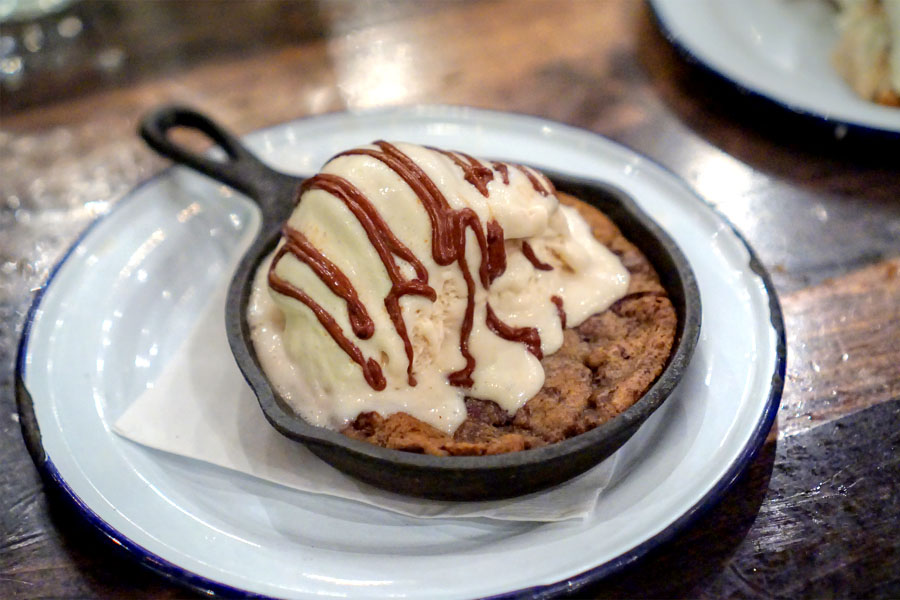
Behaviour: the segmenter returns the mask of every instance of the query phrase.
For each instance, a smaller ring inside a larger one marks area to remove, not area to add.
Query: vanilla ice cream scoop
[[[338,430],[361,413],[376,411],[385,416],[403,411],[451,435],[466,417],[465,397],[491,400],[512,414],[540,390],[545,380],[540,359],[561,348],[565,326],[576,326],[627,293],[629,274],[616,256],[593,238],[591,230],[574,209],[560,205],[550,180],[527,166],[479,160],[459,152],[450,152],[411,144],[379,142],[338,154],[301,186],[299,202],[284,227],[282,241],[257,273],[247,316],[259,362],[280,396],[309,423]]]

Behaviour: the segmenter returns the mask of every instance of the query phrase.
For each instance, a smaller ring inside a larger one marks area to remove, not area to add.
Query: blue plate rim
[[[759,453],[776,418],[783,390],[786,365],[786,339],[782,311],[771,277],[746,239],[724,214],[684,183],[691,196],[710,210],[733,232],[749,254],[748,266],[761,279],[768,299],[770,323],[776,335],[775,364],[768,395],[762,415],[746,445],[724,475],[702,498],[663,530],[626,552],[613,559],[574,576],[552,584],[529,587],[486,597],[490,600],[513,598],[545,599],[577,591],[614,573],[637,561],[653,549],[669,541],[686,529],[717,504]],[[136,197],[139,190],[169,175],[176,167],[171,166],[138,183],[107,212],[99,216],[82,231],[54,266],[35,294],[26,316],[18,346],[15,367],[15,393],[20,425],[26,446],[42,478],[56,488],[84,519],[143,566],[176,583],[203,594],[248,598],[263,598],[267,596],[227,585],[189,571],[147,550],[111,526],[98,515],[70,488],[44,450],[32,399],[25,385],[25,361],[32,325],[44,295],[59,271],[89,234],[104,220]],[[682,183],[683,179],[666,166],[626,145],[587,129],[526,114],[457,105],[407,105],[363,111],[339,111],[308,116],[248,132],[240,137],[260,134],[294,123],[330,116],[348,115],[374,117],[405,114],[416,110],[443,114],[455,110],[471,110],[499,116],[512,116],[537,123],[557,125],[598,137],[637,155]]]

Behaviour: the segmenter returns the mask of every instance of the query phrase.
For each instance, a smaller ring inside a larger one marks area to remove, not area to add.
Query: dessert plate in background
[[[664,34],[682,52],[745,91],[765,97],[789,110],[833,125],[838,138],[849,128],[900,134],[900,108],[882,106],[859,98],[831,66],[831,56],[837,37],[832,3],[824,0],[698,0],[687,2],[680,0],[651,0],[650,4]]]
[[[672,396],[617,454],[614,479],[587,520],[541,523],[469,519],[417,519],[326,496],[303,493],[206,464],[138,446],[111,433],[111,425],[160,372],[255,231],[259,219],[251,203],[228,188],[182,168],[169,169],[138,187],[84,234],[57,267],[31,307],[21,341],[16,371],[22,427],[36,463],[76,504],[86,518],[148,566],[193,587],[232,595],[241,593],[300,598],[337,595],[354,598],[419,597],[458,598],[519,592],[541,596],[574,590],[613,571],[671,537],[722,495],[762,445],[778,407],[784,370],[784,335],[778,306],[764,271],[735,230],[671,173],[630,150],[592,133],[536,118],[457,107],[419,107],[357,114],[339,113],[292,122],[246,136],[246,144],[271,166],[290,173],[313,173],[335,152],[380,138],[417,142],[515,161],[608,182],[623,189],[675,239],[693,267],[703,299],[703,327],[692,362]]]

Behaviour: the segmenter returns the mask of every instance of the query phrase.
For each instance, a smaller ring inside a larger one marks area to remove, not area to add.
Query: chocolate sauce
[[[385,389],[386,382],[379,364],[371,358],[366,361],[359,348],[344,336],[339,324],[335,320],[326,310],[303,291],[277,276],[271,269],[268,278],[270,287],[277,292],[296,299],[310,308],[322,325],[329,333],[335,341],[350,358],[360,365],[365,379],[372,388],[378,391]]]
[[[500,321],[489,304],[486,304],[486,324],[495,334],[504,339],[511,341],[525,344],[528,350],[540,360],[543,356],[541,348],[541,339],[538,330],[532,327],[514,327]]]
[[[509,185],[509,177],[508,166],[503,163],[495,161],[491,163],[493,169],[501,174],[501,179],[504,185]]]
[[[466,284],[467,301],[459,342],[460,352],[467,362],[465,367],[448,375],[449,384],[461,387],[472,387],[475,361],[468,348],[474,317],[475,284],[465,254],[468,229],[472,231],[481,251],[479,278],[485,289],[506,270],[506,256],[503,229],[496,220],[488,221],[485,229],[476,213],[471,208],[453,209],[433,181],[410,157],[388,142],[376,141],[377,149],[352,149],[336,156],[367,155],[383,163],[396,173],[416,194],[428,214],[432,229],[432,258],[441,267],[457,262]],[[407,373],[409,385],[417,385],[413,372],[413,351],[399,305],[400,298],[405,295],[423,296],[435,302],[436,292],[428,283],[428,272],[420,260],[397,238],[366,196],[345,178],[331,174],[319,174],[303,182],[299,193],[314,189],[321,189],[341,200],[359,221],[389,275],[392,285],[384,303],[397,333],[403,341],[408,361]],[[346,302],[352,329],[359,339],[369,339],[375,327],[348,278],[299,232],[287,227],[284,232],[285,242],[274,257],[269,273],[269,281],[272,288],[307,305],[339,346],[362,368],[365,379],[376,390],[385,389],[385,381],[379,364],[370,358],[367,362],[358,347],[346,337],[335,319],[305,293],[276,275],[275,267],[284,254],[289,253],[309,266],[330,290]],[[489,194],[487,186],[497,171],[506,186],[509,182],[508,165],[494,162],[491,170],[467,154],[435,150],[449,158],[462,169],[465,179],[487,198]],[[537,329],[512,327],[502,322],[488,304],[486,324],[499,337],[524,344],[538,359],[542,357],[540,336]],[[535,191],[545,196],[554,192],[549,180],[544,185],[532,171],[518,165],[512,165],[526,175]],[[536,268],[546,270],[553,268],[536,258],[527,243],[523,241],[523,251]],[[395,257],[411,264],[417,276],[409,280],[402,275]]]
[[[561,327],[564,331],[566,329],[567,319],[563,303],[563,299],[557,295],[551,296],[551,300],[554,304],[556,306],[559,317],[561,323]]]
[[[492,220],[487,223],[487,234],[486,238],[487,242],[489,271],[488,276],[490,283],[505,272],[506,266],[506,258],[504,234],[502,227],[496,220]]]
[[[428,147],[431,150],[439,153],[449,158],[458,166],[462,169],[464,175],[464,179],[470,183],[485,197],[489,196],[487,185],[493,178],[493,172],[490,168],[485,167],[475,158],[461,152],[449,151]]]
[[[286,225],[282,231],[285,243],[278,251],[273,259],[273,264],[278,262],[285,253],[289,252],[302,262],[308,265],[325,285],[336,295],[341,298],[347,303],[349,320],[355,335],[361,339],[368,339],[374,334],[374,323],[368,314],[353,285],[342,271],[315,248],[302,233]]]
[[[511,165],[525,175],[531,183],[534,190],[543,196],[547,196],[556,192],[554,187],[550,181],[543,177],[543,182],[536,176],[532,170],[522,165]]]
[[[320,174],[304,181],[299,193],[314,189],[320,189],[343,201],[364,229],[370,242],[378,254],[392,282],[392,288],[383,301],[397,333],[403,342],[408,361],[407,372],[408,383],[412,386],[416,385],[416,380],[412,372],[413,350],[399,306],[399,299],[404,295],[420,295],[436,301],[436,293],[428,284],[428,271],[418,258],[396,237],[365,195],[346,179],[333,174]],[[271,283],[275,267],[285,251],[290,252],[299,260],[307,264],[332,291],[347,301],[350,318],[353,324],[355,308],[347,298],[358,298],[354,289],[344,274],[318,252],[310,253],[298,246],[295,237],[287,235],[285,244],[272,262],[269,275]],[[395,260],[395,256],[411,264],[416,272],[416,278],[408,281],[403,276]],[[319,319],[336,341],[341,334],[339,326],[332,318],[333,325],[327,325]],[[361,336],[354,325],[354,332],[362,339],[366,339],[372,335]],[[292,293],[287,295],[303,301]]]
[[[552,266],[539,260],[536,256],[531,246],[527,241],[522,241],[522,248],[523,254],[536,269],[544,271],[548,271],[553,269]]]

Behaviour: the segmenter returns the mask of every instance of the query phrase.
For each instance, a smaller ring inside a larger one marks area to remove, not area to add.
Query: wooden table
[[[182,597],[187,591],[133,563],[76,516],[43,485],[22,442],[13,396],[13,371],[17,339],[34,291],[79,232],[139,182],[166,166],[133,133],[140,114],[163,102],[177,101],[198,106],[241,133],[304,116],[348,109],[419,103],[462,104],[530,114],[586,128],[624,144],[668,167],[735,224],[757,251],[774,280],[787,324],[788,374],[777,422],[757,459],[720,502],[688,530],[619,573],[579,594],[588,597],[900,597],[900,140],[835,139],[831,131],[732,90],[726,83],[683,61],[659,33],[647,6],[637,0],[354,3],[220,2],[84,2],[39,21],[40,35],[22,25],[3,25],[2,36],[18,39],[18,47],[5,55],[0,130],[0,398],[5,416],[0,420],[0,497],[3,501],[0,591],[1,597]]]

